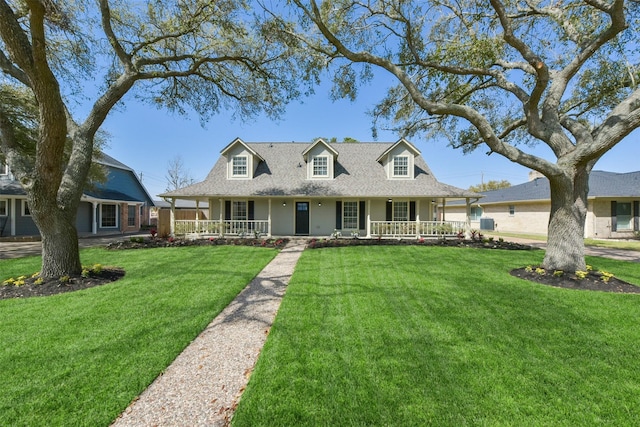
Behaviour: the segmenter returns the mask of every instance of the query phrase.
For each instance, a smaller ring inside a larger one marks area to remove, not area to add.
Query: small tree
[[[468,188],[469,191],[481,193],[487,191],[495,190],[505,188],[511,187],[511,183],[506,180],[496,181],[498,180],[489,180],[491,181],[481,183],[477,185],[473,185]]]
[[[165,191],[169,192],[185,187],[194,183],[194,179],[190,176],[189,172],[186,168],[180,155],[176,155],[173,159],[169,161],[168,166],[167,173],[165,177],[167,181],[167,186]]]
[[[639,53],[640,39],[640,2],[631,0],[503,1],[452,0],[408,1],[292,0],[291,16],[278,20],[282,32],[306,44],[325,62],[317,62],[325,67],[336,66],[333,95],[354,99],[360,82],[371,79],[373,67],[394,77],[399,85],[386,91],[386,95],[373,111],[374,125],[387,121],[402,135],[443,135],[449,138],[452,146],[470,151],[482,146],[528,168],[541,172],[550,180],[551,209],[548,230],[548,246],[543,264],[548,269],[572,271],[585,269],[583,234],[587,210],[588,177],[598,159],[640,125]],[[528,147],[544,143],[555,157],[555,162],[533,154]]]
[[[34,0],[14,1],[0,0],[0,84],[34,107],[35,120],[30,121],[11,113],[14,99],[2,97],[0,101],[0,148],[26,191],[31,214],[42,236],[42,277],[53,277],[78,273],[81,269],[75,224],[76,214],[93,155],[95,135],[109,113],[130,92],[143,101],[181,113],[194,109],[204,120],[223,109],[232,108],[238,117],[248,117],[261,110],[272,116],[279,116],[288,100],[299,95],[300,80],[297,73],[305,58],[296,59],[269,26],[252,14],[248,2],[241,0],[174,0],[147,2],[129,2],[104,0],[64,2],[53,0]],[[83,118],[73,112],[77,101],[88,103],[89,111]],[[24,138],[32,138],[34,151],[24,150]],[[92,81],[98,81],[97,96],[93,97]]]

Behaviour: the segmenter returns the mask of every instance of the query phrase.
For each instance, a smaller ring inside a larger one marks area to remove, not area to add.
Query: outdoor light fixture
[[[286,207],[286,202],[283,202],[282,205],[284,207]]]
[[[322,203],[320,202],[318,202],[318,206],[321,207],[322,205]]]
[[[392,203],[392,199],[390,197],[388,200],[388,203]]]

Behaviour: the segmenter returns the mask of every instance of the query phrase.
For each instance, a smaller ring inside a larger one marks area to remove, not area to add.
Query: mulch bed
[[[68,281],[62,283],[59,278],[44,279],[43,283],[39,284],[34,284],[36,278],[27,278],[24,285],[17,286],[13,285],[4,285],[0,286],[0,299],[23,298],[41,296],[48,296],[57,294],[85,289],[113,282],[125,276],[125,272],[123,269],[116,267],[103,267],[101,273],[92,273],[90,277],[74,276],[70,276]]]
[[[574,274],[564,273],[560,276],[555,276],[554,271],[544,270],[544,274],[540,274],[535,267],[531,271],[527,271],[527,268],[519,268],[513,270],[509,273],[513,276],[545,285],[562,288],[580,290],[609,292],[620,293],[640,293],[640,287],[621,280],[615,277],[611,277],[607,282],[604,281],[600,272],[590,271],[587,276],[581,279]]]

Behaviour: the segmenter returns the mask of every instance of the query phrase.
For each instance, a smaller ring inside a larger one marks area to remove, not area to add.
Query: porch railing
[[[233,220],[229,221],[203,220],[175,220],[174,227],[174,233],[177,235],[188,235],[192,234],[199,235],[263,235],[268,234],[268,220]]]
[[[414,221],[371,221],[371,236],[390,237],[405,237],[414,236],[437,237],[449,237],[456,236],[460,231],[465,229],[465,221],[420,221],[419,223]]]

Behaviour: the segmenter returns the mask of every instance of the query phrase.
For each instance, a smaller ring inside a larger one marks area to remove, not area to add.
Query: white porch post
[[[195,222],[195,228],[196,234],[199,234],[199,199],[196,199],[196,203]]]
[[[272,220],[271,216],[272,210],[272,200],[270,197],[268,200],[268,224],[267,237],[271,237],[272,235]]]
[[[97,234],[97,225],[98,217],[97,213],[98,203],[94,201],[90,203],[92,203],[92,234]]]
[[[444,198],[442,198],[442,220],[444,223],[445,219],[445,213],[446,199]]]
[[[171,197],[170,208],[170,234],[171,236],[175,236],[175,199]]]
[[[220,233],[219,233],[221,237],[224,236],[224,225],[223,221],[224,215],[224,201],[223,199],[219,199],[220,207],[219,219],[220,227]]]
[[[369,238],[371,237],[371,199],[367,199],[367,210],[366,215],[367,219],[366,232],[366,237]]]
[[[471,226],[470,222],[471,210],[470,198],[466,198],[466,208],[465,229],[465,239],[470,239],[471,237]]]
[[[415,220],[416,224],[416,234],[417,238],[420,238],[421,234],[420,225],[420,199],[417,199],[416,202],[416,216]]]

